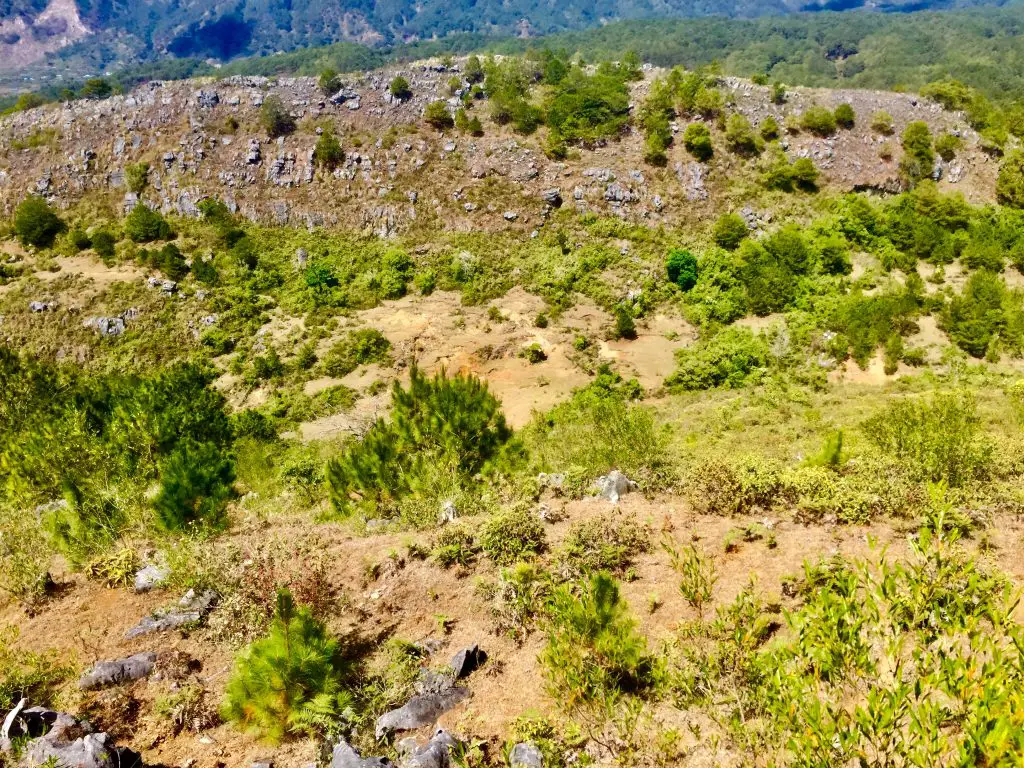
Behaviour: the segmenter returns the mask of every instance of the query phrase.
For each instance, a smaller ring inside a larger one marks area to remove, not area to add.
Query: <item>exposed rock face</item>
[[[153,671],[156,660],[156,654],[152,652],[145,652],[121,659],[99,662],[79,680],[79,688],[86,690],[99,688],[137,680],[147,676]]]
[[[332,752],[330,768],[390,768],[394,765],[387,758],[377,757],[364,758],[354,748],[342,739],[335,746]]]

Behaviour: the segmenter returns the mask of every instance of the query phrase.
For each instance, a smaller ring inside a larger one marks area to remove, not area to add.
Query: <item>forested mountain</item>
[[[224,61],[244,55],[261,55],[347,40],[380,47],[415,40],[436,39],[463,32],[497,36],[533,37],[557,32],[598,27],[610,21],[652,18],[692,18],[709,16],[743,18],[774,16],[798,11],[841,10],[867,5],[884,12],[959,7],[979,4],[974,0],[883,0],[866,4],[864,0],[617,0],[546,2],[538,0],[461,0],[455,2],[392,0],[312,0],[306,4],[285,0],[49,0],[4,0],[0,5],[0,68],[30,79],[58,79],[62,76],[91,74],[142,62],[187,57]]]

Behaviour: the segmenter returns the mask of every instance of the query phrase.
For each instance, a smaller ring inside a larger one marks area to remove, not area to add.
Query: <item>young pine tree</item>
[[[315,733],[326,729],[349,703],[351,698],[341,683],[346,663],[339,643],[307,609],[296,607],[288,590],[278,592],[275,618],[266,637],[251,644],[238,656],[226,690],[226,698],[222,708],[222,717],[275,744],[292,735]]]

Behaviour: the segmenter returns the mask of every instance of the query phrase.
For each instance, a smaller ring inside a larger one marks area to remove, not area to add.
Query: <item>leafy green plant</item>
[[[408,99],[413,95],[408,80],[402,76],[396,76],[391,81],[389,85],[389,92],[393,98],[404,101]]]
[[[918,475],[933,481],[944,480],[954,487],[985,474],[989,470],[992,457],[992,446],[980,430],[974,397],[966,391],[938,392],[928,399],[903,398],[895,401],[864,423],[863,428],[868,438],[881,450],[905,464]]]
[[[45,248],[53,244],[55,238],[64,228],[64,223],[43,198],[36,195],[29,195],[16,208],[14,216],[14,230],[22,244]]]
[[[628,607],[621,597],[618,585],[611,576],[599,572],[575,589],[569,585],[558,588],[552,596],[548,614],[549,627],[546,647],[541,654],[551,696],[569,712],[594,705],[609,713],[624,694],[640,694],[654,685],[657,677],[655,660],[649,653],[645,639],[637,630],[635,620],[628,615]]]
[[[373,363],[382,363],[389,360],[391,345],[385,336],[373,328],[350,330],[343,339],[333,345],[324,357],[323,366],[326,374],[335,377],[342,377],[355,370],[358,366]]]
[[[667,536],[663,543],[663,547],[670,557],[672,566],[681,579],[679,587],[680,593],[697,612],[699,619],[703,620],[704,608],[711,600],[714,586],[718,578],[714,562],[698,550],[694,544],[687,544],[680,552]]]
[[[835,133],[837,126],[837,119],[835,114],[830,110],[822,106],[814,105],[806,109],[801,116],[800,121],[801,128],[821,137],[829,136]]]
[[[148,183],[148,178],[150,167],[148,163],[144,162],[129,164],[125,166],[125,179],[128,189],[132,192],[138,194],[144,191]]]
[[[683,143],[686,150],[698,160],[704,162],[708,161],[713,156],[713,148],[710,131],[704,123],[699,123],[695,122],[688,125],[683,134]]]
[[[476,557],[477,550],[474,534],[464,522],[445,525],[435,536],[431,553],[435,561],[445,569],[455,565],[466,567],[470,565]]]
[[[324,732],[352,700],[343,683],[343,677],[350,665],[344,656],[339,642],[330,636],[323,624],[316,620],[307,609],[296,607],[288,590],[278,592],[276,613],[267,636],[246,648],[237,659],[227,687],[221,716],[242,728],[275,743],[291,736]]]
[[[509,565],[542,552],[545,547],[545,533],[543,524],[536,516],[523,509],[512,509],[492,516],[482,525],[480,533],[480,546],[491,560],[500,565]]]
[[[316,165],[330,172],[343,162],[345,158],[345,154],[340,142],[332,129],[328,129],[323,131],[317,140],[313,154],[313,160]]]
[[[558,557],[563,572],[573,575],[606,571],[622,574],[631,565],[637,555],[650,551],[651,545],[649,528],[640,522],[632,515],[611,511],[600,516],[576,522],[571,525]]]
[[[669,254],[666,263],[666,271],[669,280],[677,285],[684,291],[688,291],[696,284],[698,276],[698,263],[696,257],[688,251],[674,248]]]
[[[128,238],[137,243],[145,243],[157,240],[165,240],[170,239],[172,234],[170,226],[160,213],[139,201],[124,220],[124,231]]]
[[[296,126],[295,121],[281,98],[275,94],[266,97],[261,105],[259,117],[261,126],[271,138],[276,138],[294,133]]]
[[[713,231],[713,238],[718,245],[728,250],[735,250],[741,242],[749,236],[750,232],[744,219],[735,213],[724,213],[716,220]]]

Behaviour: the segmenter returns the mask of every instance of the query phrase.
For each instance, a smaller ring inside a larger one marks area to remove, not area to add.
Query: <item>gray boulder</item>
[[[137,571],[134,577],[134,590],[138,593],[142,593],[147,592],[164,584],[169,576],[169,570],[166,566],[158,564],[150,564]]]
[[[393,765],[387,758],[377,757],[364,758],[350,745],[342,739],[334,747],[329,768],[389,768]]]
[[[598,495],[616,504],[622,496],[637,488],[637,484],[627,478],[624,474],[617,470],[614,470],[607,475],[599,477],[595,483],[595,487],[598,491]]]
[[[451,660],[450,665],[455,674],[456,680],[467,676],[478,669],[487,660],[487,654],[480,648],[478,643],[459,651]]]
[[[144,652],[122,659],[105,661],[101,661],[79,679],[79,688],[83,690],[89,690],[137,680],[147,676],[153,671],[156,659],[156,654],[152,652]]]
[[[456,747],[459,742],[447,732],[442,729],[437,731],[428,743],[421,747],[414,746],[403,761],[403,768],[448,768],[452,765],[451,756],[452,749]]]
[[[375,736],[379,739],[392,732],[410,730],[434,724],[440,716],[464,700],[469,694],[469,689],[450,686],[443,690],[421,694],[414,696],[402,707],[389,711],[377,719],[375,726]]]
[[[554,207],[559,207],[562,203],[561,189],[556,188],[550,188],[542,191],[540,195],[544,202]]]
[[[543,768],[543,758],[542,754],[536,745],[530,742],[522,742],[515,745],[509,754],[509,760],[510,768]]]

